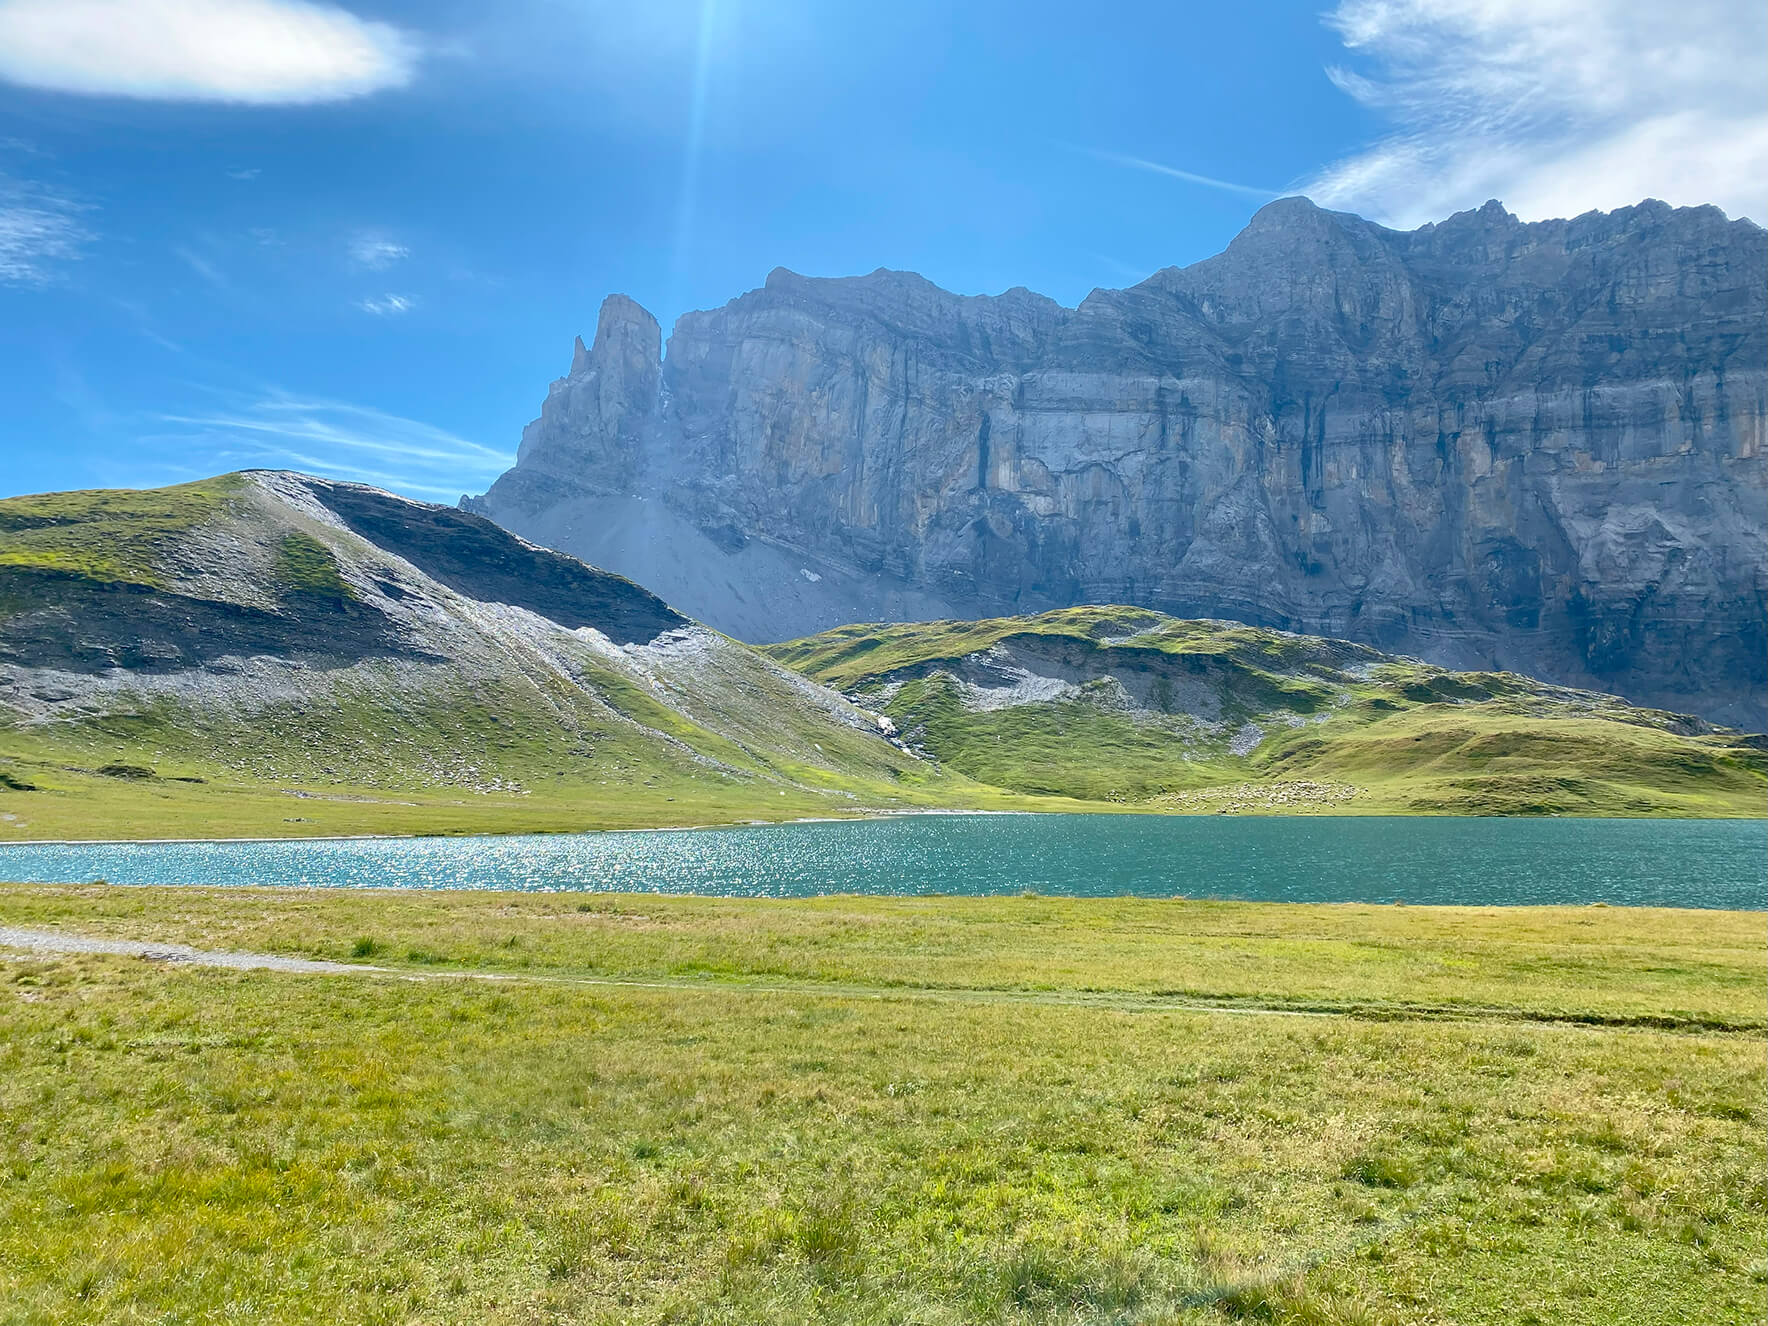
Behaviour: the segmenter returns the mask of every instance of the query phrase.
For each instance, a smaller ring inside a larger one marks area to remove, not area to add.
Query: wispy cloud
[[[162,332],[150,307],[144,302],[118,295],[111,295],[111,303],[119,309],[135,332],[144,339],[167,351],[181,355],[185,353],[185,347]]]
[[[32,184],[0,176],[0,282],[30,285],[45,284],[55,279],[63,264],[79,259],[93,235],[80,221],[81,205]]]
[[[386,23],[364,20],[344,9],[312,0],[0,0],[0,80],[66,93],[151,99],[266,104],[334,102],[406,85],[414,75],[418,47],[412,36]]]
[[[242,468],[292,468],[327,476],[363,481],[414,496],[453,501],[463,492],[483,490],[513,463],[513,453],[479,444],[423,422],[350,403],[272,392],[255,399],[230,399],[218,410],[156,416],[155,427],[140,439],[149,448],[175,457],[178,464],[211,473]]]
[[[241,182],[249,182],[257,179],[261,173],[261,168],[238,168],[226,170],[227,177],[233,180]]]
[[[395,317],[404,315],[414,307],[415,301],[413,297],[394,293],[389,293],[382,296],[365,298],[358,301],[356,306],[364,312],[381,317]]]
[[[1138,157],[1089,148],[1080,150],[1101,162],[1157,174],[1200,186],[1267,201],[1283,195],[1278,191],[1224,180]]]
[[[349,253],[352,263],[370,270],[384,270],[410,256],[410,250],[406,245],[381,235],[359,234],[352,238],[349,244]]]
[[[230,289],[230,283],[225,275],[212,261],[188,247],[180,245],[173,248],[173,254],[205,281],[220,289]]]
[[[1359,65],[1328,71],[1339,88],[1391,121],[1391,134],[1321,172],[1301,187],[1321,204],[1358,210],[1397,225],[1412,226],[1497,197],[1526,219],[1571,215],[1657,197],[1679,205],[1715,202],[1732,215],[1768,219],[1768,105],[1761,93],[1760,53],[1768,43],[1768,7],[1752,0],[1486,0],[1342,0],[1327,18]]]

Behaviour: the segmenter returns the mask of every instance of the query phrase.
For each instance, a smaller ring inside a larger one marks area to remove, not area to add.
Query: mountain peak
[[[1105,600],[1337,635],[1459,666],[1502,667],[1755,724],[1765,711],[1762,384],[1768,364],[1768,248],[1761,232],[1653,206],[1525,225],[1495,199],[1424,230],[1400,232],[1294,195],[1264,206],[1224,253],[1125,290],[1095,292],[1074,312],[1030,295],[960,296],[902,271],[824,279],[775,270],[766,287],[678,322],[660,375],[636,356],[553,392],[486,508],[495,518],[647,581],[691,614],[754,640],[807,635],[844,619],[996,615]],[[697,538],[709,550],[690,567],[680,550]]]
[[[660,355],[660,323],[650,312],[627,295],[617,293],[606,296],[600,308],[594,348],[598,354],[617,340],[629,340],[656,343],[657,349],[654,353]]]
[[[1275,200],[1260,208],[1219,256],[1257,254],[1262,264],[1266,254],[1278,256],[1287,262],[1303,261],[1306,250],[1320,244],[1335,245],[1385,233],[1384,229],[1354,214],[1322,208],[1305,196],[1296,195]]]
[[[1259,208],[1247,224],[1246,229],[1268,229],[1293,224],[1325,214],[1325,210],[1303,195],[1290,195],[1273,200]]]

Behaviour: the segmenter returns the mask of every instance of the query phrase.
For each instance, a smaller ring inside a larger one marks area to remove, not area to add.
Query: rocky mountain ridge
[[[1525,225],[1495,203],[1407,233],[1288,198],[1266,206],[1221,255],[1067,307],[1024,290],[965,298],[905,272],[819,280],[776,269],[762,289],[677,322],[664,357],[655,319],[616,295],[524,435],[517,465],[471,506],[520,533],[639,579],[689,614],[751,641],[800,636],[847,621],[979,616],[1109,601],[1348,638],[1460,668],[1505,668],[1745,726],[1764,726],[1768,655],[1764,432],[1768,411],[1768,234],[1749,222],[1658,203]]]

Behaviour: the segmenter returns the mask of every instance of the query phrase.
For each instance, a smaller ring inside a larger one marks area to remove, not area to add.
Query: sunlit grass
[[[124,958],[6,961],[0,974],[0,1321],[1077,1322],[1753,1322],[1768,1304],[1757,1266],[1765,1233],[1762,1035],[1541,1023],[1533,1015],[1601,1004],[1663,1015],[1702,1004],[1762,1019],[1762,996],[1729,979],[1764,956],[1759,916],[1563,908],[1513,913],[1514,932],[1483,911],[987,900],[822,900],[800,903],[10,887],[0,894],[0,923],[329,954],[426,971],[426,981],[161,968]],[[1086,1002],[1183,973],[1281,1005],[1335,991],[1372,1001],[1420,969],[1466,954],[1469,991],[1511,1009],[1456,1021],[1184,1011]],[[1042,969],[1037,998],[936,999],[930,986],[961,971],[967,947],[971,987],[1016,987]],[[661,978],[668,989],[572,985],[574,976]],[[471,967],[527,978],[487,985],[449,974]],[[1605,954],[1616,966],[1595,995],[1585,985]],[[764,966],[794,989],[747,986]]]
[[[1700,733],[1674,716],[1501,673],[1455,673],[1410,660],[1395,660],[1362,646],[1221,622],[1184,621],[1129,607],[1085,607],[996,620],[849,626],[770,648],[782,662],[883,709],[910,738],[949,767],[976,781],[1023,793],[1173,810],[1195,789],[1286,781],[1354,789],[1354,796],[1313,806],[1337,813],[1391,813],[1760,816],[1768,806],[1768,758],[1730,733]],[[1074,679],[1079,693],[981,708],[966,696],[958,678],[976,657],[998,648],[1032,659],[1031,668]],[[1211,804],[1251,814],[1273,808],[1253,794]],[[1293,800],[1280,808],[1291,814],[1311,807]]]
[[[224,516],[241,496],[245,481],[236,474],[195,483],[154,490],[109,489],[36,495],[0,500],[0,606],[4,605],[8,588],[3,574],[7,568],[55,572],[97,581],[155,587],[164,583],[163,560],[191,530]]]

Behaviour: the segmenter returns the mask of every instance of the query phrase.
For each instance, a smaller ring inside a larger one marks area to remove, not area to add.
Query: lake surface
[[[871,820],[676,831],[501,837],[0,846],[0,879],[33,882],[443,888],[610,891],[785,897],[832,893],[988,895],[1027,891],[1074,896],[1216,897],[1258,900],[1502,904],[1611,904],[1756,909],[1768,907],[1768,821],[1324,817],[1264,818],[1116,815],[927,815]]]

